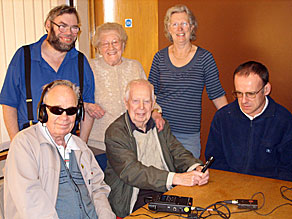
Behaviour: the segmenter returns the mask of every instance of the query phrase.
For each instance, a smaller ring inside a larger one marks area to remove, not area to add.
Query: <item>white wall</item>
[[[57,5],[66,3],[66,0],[0,0],[0,90],[3,84],[6,73],[6,71],[12,57],[18,48],[26,44],[32,43],[38,40],[45,32],[44,25],[44,21],[49,10]],[[0,143],[10,141],[4,124],[3,118],[2,107],[0,107]]]

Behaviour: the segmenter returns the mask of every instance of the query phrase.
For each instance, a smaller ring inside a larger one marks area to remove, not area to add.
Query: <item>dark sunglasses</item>
[[[77,113],[78,109],[77,107],[70,107],[66,109],[60,108],[62,107],[54,106],[45,105],[49,110],[52,113],[56,115],[60,115],[65,111],[68,116],[71,116]]]

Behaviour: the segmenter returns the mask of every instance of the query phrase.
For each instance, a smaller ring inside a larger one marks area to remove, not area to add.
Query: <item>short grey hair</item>
[[[56,80],[52,82],[43,86],[43,90],[47,89],[46,93],[45,93],[43,98],[43,102],[45,102],[48,92],[53,88],[57,86],[66,86],[72,89],[76,96],[76,102],[77,104],[80,97],[80,91],[79,87],[75,84],[68,80]]]
[[[175,5],[167,10],[164,20],[164,29],[166,38],[173,42],[172,36],[171,35],[168,30],[169,24],[170,26],[170,21],[171,15],[175,14],[176,13],[181,13],[185,12],[187,14],[190,25],[190,26],[194,26],[194,27],[191,33],[190,40],[192,41],[196,40],[196,33],[198,26],[197,20],[192,12],[187,6],[183,5]]]
[[[121,24],[116,23],[112,22],[108,22],[103,24],[102,24],[96,28],[96,31],[93,37],[92,41],[92,45],[96,48],[98,48],[100,41],[100,35],[105,31],[112,31],[112,30],[116,31],[119,35],[122,42],[124,46],[124,50],[126,45],[128,37],[126,32]]]
[[[141,84],[148,85],[151,91],[151,97],[153,104],[155,100],[154,90],[154,86],[147,80],[143,79],[136,79],[131,81],[130,81],[127,86],[125,92],[125,100],[128,101],[129,99],[130,92],[133,85],[136,84]]]

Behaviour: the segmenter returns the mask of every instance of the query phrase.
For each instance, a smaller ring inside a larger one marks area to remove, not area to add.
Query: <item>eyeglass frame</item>
[[[58,27],[58,29],[61,33],[65,33],[68,29],[69,28],[70,28],[71,33],[76,34],[78,34],[80,30],[80,27],[76,25],[74,25],[70,26],[66,24],[58,24],[51,20],[50,21],[50,22]],[[74,32],[72,28],[78,28],[78,31],[76,32]],[[64,31],[61,30],[61,28],[64,28]]]
[[[175,23],[171,23],[169,24],[171,28],[175,28],[176,29],[180,26],[183,28],[185,28],[191,25],[190,24],[189,22],[183,22],[179,23],[177,22],[173,22]]]
[[[109,48],[110,45],[112,45],[112,47],[116,48],[122,44],[122,40],[118,39],[119,40],[112,40],[111,42],[107,42],[109,41],[102,43],[103,42],[99,42],[99,47],[103,49],[105,49]],[[116,45],[113,43],[117,43]]]
[[[247,98],[252,99],[256,98],[256,96],[259,92],[263,90],[263,88],[267,85],[265,84],[261,89],[255,92],[243,92],[245,93],[237,91],[233,91],[232,94],[234,97],[238,99],[238,98],[242,98],[244,94],[246,97]],[[238,94],[240,94],[240,97],[238,97]]]

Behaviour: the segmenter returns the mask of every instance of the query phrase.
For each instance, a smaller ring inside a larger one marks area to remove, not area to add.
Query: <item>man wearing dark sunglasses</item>
[[[206,158],[213,156],[216,158],[212,166],[214,168],[229,171],[279,179],[292,181],[292,115],[288,110],[274,101],[269,95],[271,91],[271,85],[269,82],[269,75],[268,70],[263,64],[254,61],[250,61],[240,65],[234,72],[234,89],[233,94],[236,100],[216,112],[212,122],[206,147]]]
[[[97,163],[92,152],[82,140],[77,136],[70,133],[73,127],[81,109],[78,105],[79,93],[79,88],[69,81],[63,80],[57,80],[45,86],[39,106],[39,123],[36,124],[20,132],[16,135],[11,143],[8,157],[6,161],[5,171],[4,194],[5,218],[63,218],[96,219],[98,218],[115,219],[115,215],[112,211],[107,198],[111,188],[103,181],[104,175]]]
[[[18,49],[9,65],[3,86],[0,96],[0,103],[3,107],[3,112],[5,124],[11,141],[18,131],[23,129],[37,122],[37,105],[40,99],[42,86],[58,79],[66,79],[80,86],[85,108],[89,107],[95,109],[94,91],[95,87],[93,74],[86,57],[75,49],[75,43],[80,32],[80,18],[75,8],[67,5],[61,5],[51,9],[48,14],[44,25],[47,32],[38,42],[29,45]],[[81,122],[80,137],[86,142],[93,123],[93,118],[88,115]]]

